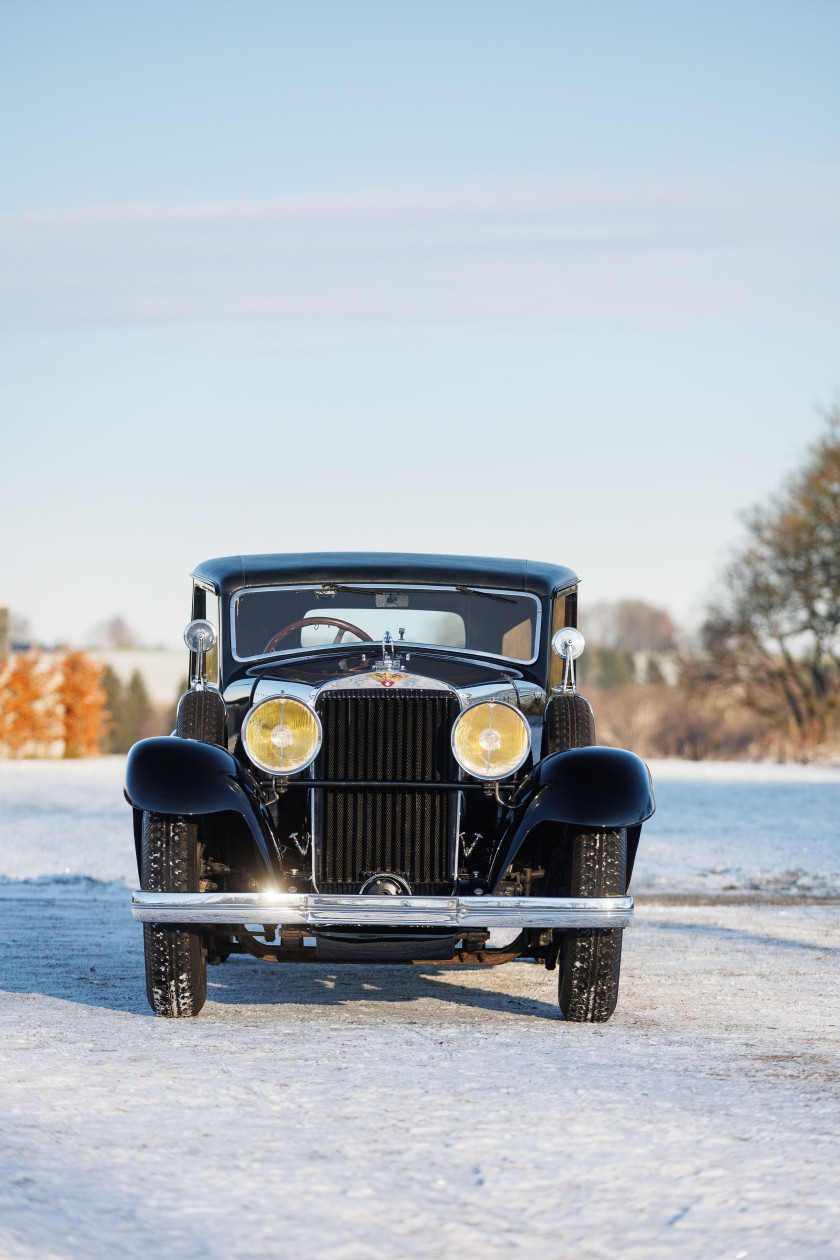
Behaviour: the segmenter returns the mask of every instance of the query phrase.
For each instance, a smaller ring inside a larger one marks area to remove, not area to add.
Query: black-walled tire
[[[564,931],[559,958],[559,1004],[565,1019],[575,1022],[606,1022],[614,1012],[618,997],[623,929]],[[621,830],[576,834],[572,839],[572,896],[595,897],[623,896],[626,888],[626,830]]]
[[[180,737],[223,746],[225,742],[226,710],[224,700],[219,692],[211,688],[201,689],[193,688],[183,694],[179,702],[176,721],[176,734]]]
[[[206,960],[200,934],[144,924],[144,943],[146,984],[149,1003],[156,1015],[167,1017],[188,1017],[197,1015],[205,1004],[207,988]],[[186,820],[148,812],[143,813],[141,855],[141,888],[148,891],[177,892],[199,891],[199,867],[197,825]]]
[[[596,743],[593,711],[588,701],[578,693],[569,691],[556,694],[546,704],[543,721],[543,756],[575,748],[591,747]]]

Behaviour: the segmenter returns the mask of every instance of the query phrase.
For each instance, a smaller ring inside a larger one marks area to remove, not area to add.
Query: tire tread
[[[181,696],[178,706],[176,722],[176,734],[180,737],[223,746],[225,745],[226,707],[220,692],[209,689],[190,689]]]
[[[564,751],[575,748],[590,747],[596,743],[594,716],[591,705],[585,697],[575,692],[562,692],[551,697],[546,706],[544,714],[544,739],[545,747],[543,755]]]
[[[614,1012],[618,999],[623,929],[569,931],[564,934],[558,994],[561,1011],[566,1019],[575,1022],[606,1022]],[[626,832],[619,830],[577,834],[572,839],[572,895],[586,897],[622,896],[626,888]]]
[[[149,1003],[157,1015],[167,1017],[190,1017],[198,1014],[206,1001],[207,983],[205,956],[200,935],[194,933],[144,924],[144,943],[146,986]],[[143,816],[141,859],[141,885],[144,890],[164,892],[197,891],[199,886],[197,826],[183,819],[147,812]]]

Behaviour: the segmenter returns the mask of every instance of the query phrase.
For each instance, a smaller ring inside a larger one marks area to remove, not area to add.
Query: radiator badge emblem
[[[383,687],[388,688],[396,686],[408,678],[409,674],[386,670],[373,673],[370,677],[371,681],[379,682]]]

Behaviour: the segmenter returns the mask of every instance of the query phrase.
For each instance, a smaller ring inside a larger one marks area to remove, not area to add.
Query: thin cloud
[[[581,181],[522,181],[504,185],[472,185],[403,193],[375,192],[224,205],[80,210],[0,215],[0,323],[10,330],[138,323],[264,320],[291,327],[352,324],[577,325],[707,321],[713,317],[817,311],[834,304],[840,248],[840,186],[835,182],[798,190],[750,183],[610,184]]]

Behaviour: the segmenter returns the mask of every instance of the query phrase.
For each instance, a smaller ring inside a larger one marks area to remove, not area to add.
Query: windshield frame
[[[363,643],[337,645],[333,643],[307,647],[297,647],[245,657],[239,656],[236,649],[236,604],[241,595],[282,590],[297,591],[317,591],[334,586],[338,588],[345,584],[338,580],[332,581],[328,578],[318,583],[274,583],[253,587],[243,587],[230,594],[228,622],[230,649],[233,660],[241,664],[250,664],[257,661],[271,661],[336,651],[336,647],[364,647]],[[467,648],[456,648],[438,644],[427,644],[405,641],[395,642],[394,647],[398,652],[403,649],[417,652],[430,651],[505,662],[513,666],[532,666],[539,660],[543,610],[541,598],[532,591],[473,586],[469,589],[475,597],[480,598],[484,595],[506,597],[511,600],[526,598],[532,600],[537,607],[533,638],[533,654],[528,660]],[[409,591],[442,591],[459,594],[459,584],[397,583],[379,582],[353,582],[353,587],[369,589],[372,593],[380,590]],[[374,639],[372,645],[381,646],[381,640]]]

